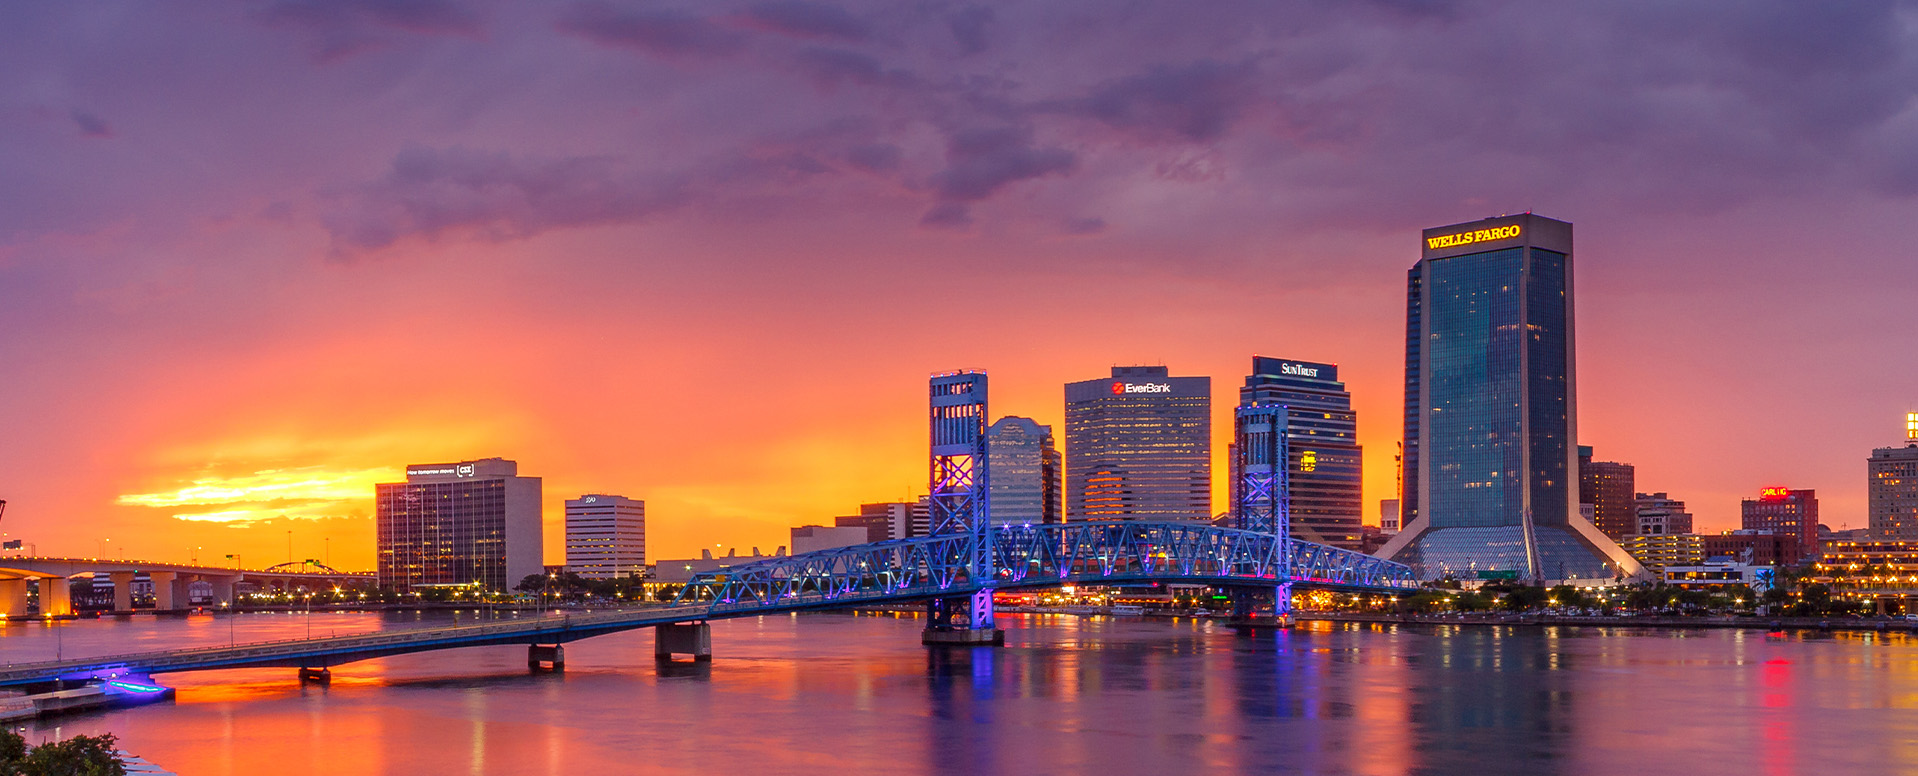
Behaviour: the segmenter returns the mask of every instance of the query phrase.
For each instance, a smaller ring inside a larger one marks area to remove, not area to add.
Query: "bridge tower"
[[[1239,496],[1233,507],[1234,528],[1278,536],[1282,575],[1289,573],[1291,566],[1289,483],[1290,452],[1287,440],[1288,416],[1286,407],[1278,404],[1256,404],[1237,408],[1235,414],[1235,462],[1240,478],[1236,490]],[[1291,583],[1285,580],[1276,587],[1274,613],[1282,618],[1290,614]],[[1241,592],[1233,597],[1234,619],[1250,618],[1252,601],[1249,594]]]
[[[929,624],[922,640],[928,644],[995,644],[1003,642],[1003,632],[995,628],[991,584],[996,575],[990,537],[987,433],[987,374],[969,370],[933,375],[930,380],[930,456],[928,510],[931,535],[966,537],[934,562],[944,564],[981,587],[968,598],[934,599],[928,603]],[[965,612],[965,623],[955,623],[955,614]]]

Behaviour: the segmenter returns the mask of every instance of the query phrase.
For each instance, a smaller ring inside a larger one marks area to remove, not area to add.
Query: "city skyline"
[[[1911,82],[1895,9],[1723,9],[1723,18],[1626,9],[1431,12],[1390,8],[1164,11],[1100,20],[1107,34],[1064,41],[1098,6],[1066,5],[917,20],[858,5],[838,16],[781,16],[745,7],[686,16],[690,38],[663,40],[613,6],[492,7],[398,19],[351,6],[330,15],[290,5],[254,13],[124,8],[114,23],[50,8],[10,9],[0,39],[21,64],[0,71],[0,171],[0,362],[9,365],[0,457],[1,531],[49,553],[175,559],[317,557],[372,568],[373,483],[396,479],[396,462],[508,457],[546,478],[545,547],[557,561],[564,495],[612,491],[647,500],[657,555],[685,557],[710,544],[776,546],[785,529],[923,490],[920,380],[958,364],[994,374],[994,410],[1063,429],[1058,387],[1116,364],[1165,363],[1225,381],[1255,352],[1337,363],[1363,422],[1365,515],[1394,493],[1405,261],[1421,227],[1536,209],[1579,223],[1579,442],[1637,468],[1637,489],[1684,501],[1702,532],[1736,528],[1740,500],[1768,484],[1815,489],[1832,528],[1866,525],[1866,455],[1901,441],[1897,418],[1918,405],[1896,314],[1913,283]],[[1591,69],[1589,57],[1542,57],[1520,69],[1499,58],[1509,40],[1571,27],[1634,70]],[[1231,402],[1213,398],[1213,503],[1224,505]],[[962,325],[920,314],[963,293],[940,282],[957,265],[978,273],[962,297],[978,314]],[[744,414],[768,395],[805,413]],[[973,122],[950,119],[954,105],[985,106]],[[152,58],[156,46],[203,55]]]

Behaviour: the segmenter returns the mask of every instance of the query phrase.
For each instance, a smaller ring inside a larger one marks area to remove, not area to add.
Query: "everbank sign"
[[[1116,381],[1111,384],[1111,394],[1116,395],[1139,394],[1156,394],[1169,393],[1173,390],[1169,383],[1164,384],[1154,383],[1129,383]]]

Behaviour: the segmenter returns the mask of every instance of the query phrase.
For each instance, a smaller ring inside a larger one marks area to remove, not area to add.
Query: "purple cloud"
[[[258,18],[275,25],[299,27],[311,30],[317,37],[317,57],[322,61],[334,61],[358,52],[390,43],[386,31],[396,31],[420,35],[450,35],[475,36],[482,29],[479,18],[464,5],[446,0],[273,0],[257,10]]]
[[[602,2],[577,3],[563,13],[558,25],[559,29],[603,46],[629,49],[665,58],[731,55],[740,50],[744,42],[744,36],[704,18],[673,10],[622,10]]]
[[[801,38],[832,39],[850,42],[863,42],[872,34],[868,24],[842,8],[797,0],[757,4],[746,10],[742,17],[748,24],[760,29]]]
[[[1251,67],[1244,65],[1228,65],[1208,59],[1180,66],[1155,65],[1143,73],[1099,86],[1087,97],[1067,103],[1066,110],[1096,119],[1116,128],[1132,131],[1151,137],[1204,142],[1221,138],[1245,111],[1248,104],[1258,98]]]
[[[411,237],[433,240],[452,232],[493,242],[523,239],[550,229],[631,222],[682,205],[687,197],[685,182],[672,178],[618,173],[612,160],[599,157],[528,159],[507,154],[460,149],[410,147],[399,152],[386,176],[345,193],[324,218],[338,259],[381,249]]]
[[[76,109],[70,113],[72,119],[83,135],[89,137],[107,138],[113,136],[113,130],[102,119],[91,113]]]

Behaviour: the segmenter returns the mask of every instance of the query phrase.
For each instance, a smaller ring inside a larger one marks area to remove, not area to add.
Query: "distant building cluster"
[[[1114,365],[1108,375],[1064,384],[1062,432],[1022,416],[985,417],[984,372],[937,374],[932,381],[935,439],[943,422],[967,423],[966,486],[992,524],[1017,526],[1092,521],[1210,522],[1380,555],[1410,565],[1419,579],[1602,582],[1655,575],[1671,580],[1746,579],[1750,569],[1784,566],[1898,569],[1918,593],[1918,412],[1907,417],[1905,444],[1875,449],[1867,461],[1870,503],[1866,528],[1836,533],[1821,525],[1815,490],[1769,486],[1740,503],[1741,528],[1721,534],[1698,534],[1686,502],[1665,491],[1641,491],[1633,464],[1602,460],[1578,443],[1572,224],[1527,213],[1425,229],[1421,254],[1407,274],[1403,415],[1395,494],[1377,501],[1376,524],[1366,525],[1357,413],[1335,363],[1255,355],[1240,389],[1224,465],[1228,503],[1215,511],[1211,377],[1174,375],[1166,365]],[[470,586],[503,591],[541,569],[540,478],[520,476],[514,461],[491,459],[408,466],[406,481],[377,485],[379,581],[391,587]],[[639,577],[676,581],[762,555],[648,560],[644,501],[600,492],[565,501],[566,571],[594,581]],[[934,472],[933,496],[859,504],[855,511],[796,527],[774,556],[930,535],[955,514]],[[976,391],[972,408],[941,422],[941,390]]]

